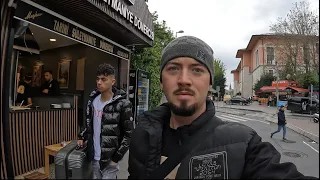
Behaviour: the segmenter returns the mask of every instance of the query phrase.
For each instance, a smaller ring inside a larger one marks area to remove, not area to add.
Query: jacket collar
[[[207,99],[206,104],[206,111],[193,121],[191,124],[187,125],[177,128],[177,130],[185,134],[192,134],[203,126],[207,121],[212,119],[206,118],[204,117],[214,117],[215,115],[215,107],[213,101]],[[152,119],[157,121],[161,123],[163,127],[163,125],[169,123],[170,118],[171,116],[171,112],[168,103],[165,103],[151,111],[145,112],[144,115],[149,118],[147,119]]]
[[[113,101],[115,101],[121,99],[126,99],[126,95],[127,95],[125,91],[121,89],[119,89],[114,86],[112,87],[112,91],[114,94],[112,100]],[[95,89],[90,93],[89,98],[92,100],[98,96],[100,94],[101,94],[97,89],[97,88]]]

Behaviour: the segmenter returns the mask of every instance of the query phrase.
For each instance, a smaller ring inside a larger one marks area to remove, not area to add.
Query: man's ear
[[[112,80],[112,84],[113,86],[116,82],[116,79],[114,77]]]

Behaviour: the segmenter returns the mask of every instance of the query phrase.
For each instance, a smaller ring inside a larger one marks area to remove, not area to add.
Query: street
[[[258,115],[254,113],[245,115],[241,114],[237,115],[220,112],[217,112],[215,115],[224,121],[235,122],[244,124],[252,128],[261,136],[263,141],[271,143],[281,154],[281,162],[291,162],[295,164],[300,172],[305,175],[319,177],[319,144],[311,141],[305,137],[287,128],[287,139],[295,142],[293,143],[282,142],[282,131],[279,133],[274,135],[272,139],[270,137],[270,133],[278,129],[276,124],[265,121],[264,117]],[[120,163],[120,171],[118,177],[119,179],[123,179],[127,178],[128,174],[127,170],[128,164],[127,166],[128,158],[128,152]]]

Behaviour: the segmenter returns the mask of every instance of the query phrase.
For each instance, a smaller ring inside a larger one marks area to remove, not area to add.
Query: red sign
[[[293,87],[297,87],[298,85],[298,83],[293,81],[283,80],[279,80],[278,83],[278,87],[289,87],[287,86]],[[276,81],[273,81],[272,84],[273,87],[276,87]]]

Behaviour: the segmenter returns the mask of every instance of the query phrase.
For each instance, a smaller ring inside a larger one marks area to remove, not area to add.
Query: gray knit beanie
[[[213,62],[214,58],[213,55],[213,51],[210,46],[203,41],[195,37],[191,36],[184,36],[177,38],[172,41],[166,46],[162,52],[162,55],[160,67],[160,81],[162,82],[161,74],[163,69],[168,62],[173,59],[180,57],[189,57],[194,59],[206,66],[210,73],[211,79],[211,84],[213,83],[214,73]]]

